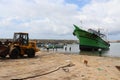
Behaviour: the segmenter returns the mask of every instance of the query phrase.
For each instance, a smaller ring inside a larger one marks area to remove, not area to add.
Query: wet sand
[[[17,79],[22,80],[119,80],[120,78],[120,71],[114,66],[120,66],[120,58],[108,57],[89,56],[85,55],[69,54],[64,54],[57,52],[49,52],[41,51],[37,53],[35,58],[29,58],[25,57],[21,59],[8,59],[10,58],[2,59],[0,57],[0,80],[13,80]],[[87,61],[87,65],[85,64],[86,62],[84,61]]]

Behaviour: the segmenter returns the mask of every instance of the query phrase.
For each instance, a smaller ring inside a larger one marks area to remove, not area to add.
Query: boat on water
[[[108,50],[110,45],[109,43],[110,42],[105,39],[106,37],[106,35],[101,33],[100,34],[100,30],[96,31],[92,29],[88,29],[88,31],[86,31],[82,29],[75,25],[74,26],[75,28],[73,34],[74,35],[79,39],[79,49],[82,50],[86,51],[95,50],[101,49],[104,50]]]
[[[65,46],[61,44],[48,44],[46,45],[45,46],[45,47],[50,49],[59,48],[63,48]]]
[[[64,48],[64,45],[62,44],[55,44],[49,43],[47,44],[37,44],[37,46],[41,48],[46,48],[53,49],[56,48],[54,49],[60,48]]]

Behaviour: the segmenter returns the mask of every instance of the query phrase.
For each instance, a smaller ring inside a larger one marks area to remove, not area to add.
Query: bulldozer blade
[[[9,47],[3,45],[1,46],[0,47],[0,57],[4,57],[2,58],[6,57],[9,52]]]

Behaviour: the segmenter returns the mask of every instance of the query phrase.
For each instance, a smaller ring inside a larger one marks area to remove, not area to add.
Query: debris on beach
[[[119,71],[120,71],[120,66],[115,66]]]

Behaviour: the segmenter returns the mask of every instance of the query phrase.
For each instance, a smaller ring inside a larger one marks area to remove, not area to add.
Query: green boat
[[[110,45],[109,43],[110,42],[104,39],[106,36],[105,34],[100,33],[100,30],[96,31],[92,29],[88,29],[88,31],[83,30],[78,27],[79,26],[74,25],[75,29],[73,33],[73,35],[75,35],[79,40],[79,49],[82,50],[87,51],[92,50],[96,50],[100,49],[104,50],[102,49],[107,50],[108,50]]]

